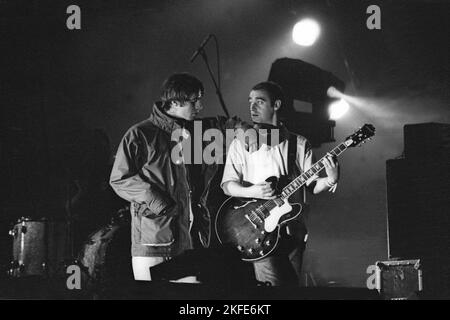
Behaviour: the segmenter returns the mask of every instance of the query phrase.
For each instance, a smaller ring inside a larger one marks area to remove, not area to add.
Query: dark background
[[[309,198],[312,207],[308,222],[310,237],[306,253],[305,270],[311,272],[317,284],[323,285],[364,287],[367,279],[366,268],[378,260],[387,259],[386,160],[400,156],[403,151],[403,125],[424,122],[450,122],[449,97],[448,4],[444,1],[289,1],[285,0],[103,1],[18,1],[0,0],[1,67],[1,178],[0,229],[4,260],[9,249],[5,237],[10,222],[23,215],[65,215],[62,209],[67,193],[66,186],[86,150],[98,149],[92,139],[96,134],[94,129],[101,129],[109,138],[109,144],[99,142],[99,146],[114,151],[126,129],[149,115],[153,101],[158,98],[161,83],[172,72],[190,71],[204,81],[206,89],[203,116],[223,114],[204,64],[200,59],[189,64],[189,58],[207,34],[214,33],[219,39],[221,59],[223,95],[230,113],[248,120],[247,94],[252,85],[268,78],[271,63],[277,58],[288,57],[303,60],[331,72],[346,82],[346,93],[359,99],[346,116],[336,122],[335,141],[340,141],[363,123],[372,122],[378,130],[375,139],[361,148],[348,151],[341,157],[342,179],[335,194],[323,194]],[[314,46],[305,48],[295,45],[291,39],[292,26],[301,18],[309,16],[318,20],[322,29],[320,38]],[[368,30],[366,8],[373,3],[381,7],[381,30]],[[81,30],[68,30],[66,9],[72,3],[81,7]],[[335,145],[328,142],[315,151],[319,157]],[[216,62],[213,42],[206,47],[211,62]]]

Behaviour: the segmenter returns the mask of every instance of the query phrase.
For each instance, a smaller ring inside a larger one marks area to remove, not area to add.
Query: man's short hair
[[[252,89],[252,91],[255,90],[263,90],[267,92],[271,101],[272,105],[276,100],[280,100],[282,103],[284,99],[284,95],[281,86],[274,82],[270,81],[265,81],[267,82],[262,82],[255,85]]]
[[[176,73],[171,75],[168,79],[166,79],[162,87],[161,100],[165,108],[169,106],[171,101],[177,101],[184,102],[198,96],[199,94],[203,95],[204,89],[202,82],[198,79],[188,73]]]

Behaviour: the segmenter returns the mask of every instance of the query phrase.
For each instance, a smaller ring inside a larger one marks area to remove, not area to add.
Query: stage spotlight
[[[334,87],[332,86],[331,86],[327,89],[327,93],[328,97],[333,98],[340,98],[344,95],[341,92]]]
[[[315,43],[320,33],[320,26],[315,20],[311,19],[303,19],[294,26],[292,34],[293,41],[298,44],[302,46],[310,46]]]
[[[347,112],[349,108],[349,104],[344,99],[340,99],[336,101],[332,103],[331,103],[329,107],[330,119],[335,120],[339,119],[340,118]]]

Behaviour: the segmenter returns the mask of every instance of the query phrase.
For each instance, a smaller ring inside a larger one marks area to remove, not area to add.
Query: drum
[[[64,259],[66,250],[67,230],[66,223],[62,221],[51,221],[44,218],[38,219],[26,217],[22,217],[16,223],[9,233],[13,238],[13,259],[9,273],[12,277],[37,276],[50,276],[56,273]]]
[[[133,280],[131,264],[131,233],[129,215],[128,209],[124,210],[120,210],[112,219],[110,223],[90,235],[88,240],[84,244],[79,254],[78,261],[84,271],[83,274],[82,286],[86,289],[99,290],[117,286],[120,283],[124,283],[127,281]]]

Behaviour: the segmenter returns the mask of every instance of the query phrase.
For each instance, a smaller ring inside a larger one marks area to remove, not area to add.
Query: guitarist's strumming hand
[[[271,200],[276,198],[275,191],[270,182],[264,182],[250,186],[244,186],[240,183],[236,181],[227,181],[222,187],[225,194],[234,197],[254,198]]]
[[[270,200],[276,198],[275,194],[275,190],[272,187],[272,183],[266,181],[264,182],[247,187],[248,192],[251,198],[264,199]]]

